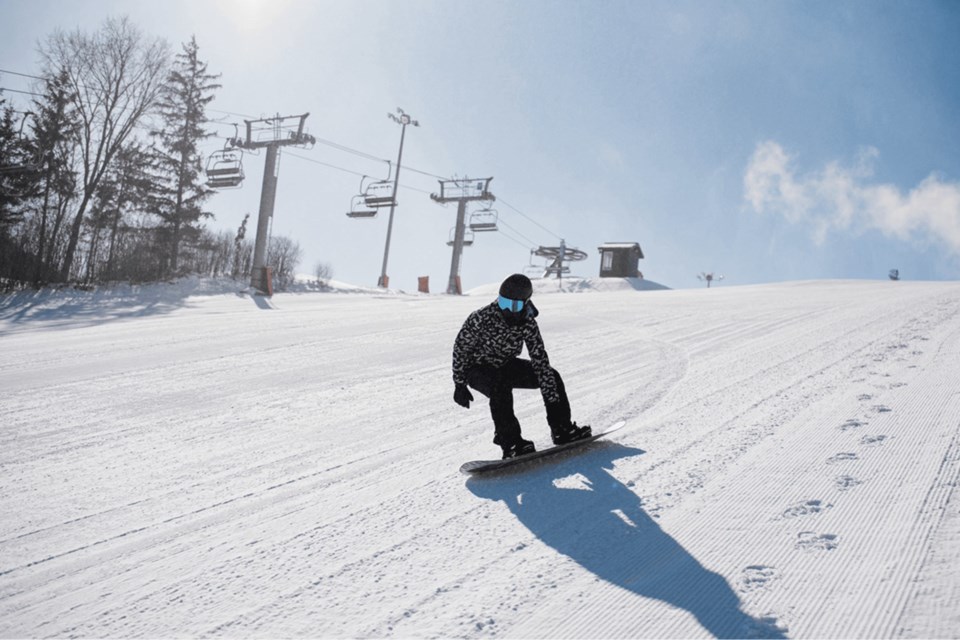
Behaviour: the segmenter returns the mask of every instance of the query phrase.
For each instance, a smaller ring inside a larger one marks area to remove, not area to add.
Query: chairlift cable
[[[302,156],[288,151],[287,154],[295,158],[344,172],[363,178],[370,175],[363,173],[328,163]]]
[[[501,218],[498,223],[508,228],[513,232],[528,242],[530,246],[538,246],[538,242],[537,244],[524,235],[514,227],[505,221]]]
[[[209,108],[208,111],[211,111],[225,114],[242,118],[255,119],[255,117],[247,114],[238,113],[219,109]]]
[[[508,202],[501,198],[497,200],[517,213],[542,229],[559,240],[563,239],[559,235],[547,228],[529,216],[525,214],[514,206]]]
[[[448,177],[441,176],[411,167],[405,165],[403,169],[424,175],[441,180],[448,180]]]
[[[392,166],[393,162],[391,160],[380,158],[374,155],[325,139],[317,138],[317,142],[345,152],[350,153],[368,159],[389,164]],[[441,180],[447,179],[445,177],[404,165],[403,169]]]
[[[333,148],[378,162],[383,162],[392,165],[392,161],[378,157],[372,154],[367,153],[330,140],[315,138],[318,143],[333,147]],[[211,108],[206,108],[206,111],[220,113],[233,116],[250,119],[254,119],[254,116],[233,111]],[[0,68],[0,73],[6,73],[23,77],[44,81],[48,79],[44,77]],[[441,176],[411,167],[405,166],[407,170],[441,180],[448,179],[444,176]],[[14,92],[43,97],[45,95],[33,92],[10,89],[4,89]],[[207,122],[222,124],[230,124],[216,119],[212,119]],[[88,87],[80,86],[85,89]]]
[[[287,151],[286,153],[292,157],[312,163],[334,169],[363,178],[370,177],[369,174],[366,174],[332,164],[306,157]],[[429,195],[430,191],[425,190],[402,184],[401,183],[400,188]]]
[[[40,94],[35,92],[28,91],[15,89],[7,87],[0,87],[0,91],[7,91],[22,94],[35,96],[40,97],[44,97],[44,94]]]
[[[391,161],[327,140],[317,138],[317,142],[324,144],[333,148],[378,162],[385,162],[392,165]],[[508,202],[500,198],[499,201],[514,211],[554,237],[561,239],[559,235],[544,226]],[[359,176],[366,175],[340,167],[291,154],[295,157]],[[44,81],[49,78],[0,68],[0,73],[4,73]],[[449,178],[408,166],[404,166],[406,170],[440,180],[445,180]],[[208,108],[207,111],[245,118],[254,118],[249,115],[220,109]],[[45,95],[33,92],[10,89],[3,89],[8,91],[41,97]],[[208,120],[208,122],[219,124],[231,124],[214,120]],[[404,187],[425,193],[427,192],[410,187]],[[137,124],[136,128],[147,128]]]
[[[327,146],[368,159],[375,161],[382,162],[392,165],[392,161],[378,157],[368,153],[354,149],[332,141],[320,138],[316,138],[317,143],[326,145]]]
[[[529,251],[533,251],[530,245],[523,242],[515,238],[511,235],[507,233],[502,230],[501,229],[498,233],[507,239],[521,246],[525,249]]]
[[[5,73],[13,75],[35,79],[41,80],[45,80],[45,78],[38,76],[23,73],[9,70],[0,68],[0,73]]]

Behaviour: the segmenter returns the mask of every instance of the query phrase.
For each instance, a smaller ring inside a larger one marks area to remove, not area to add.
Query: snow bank
[[[88,287],[77,287],[70,285],[52,286],[37,290],[29,289],[0,295],[0,320],[12,320],[19,324],[29,321],[51,323],[55,325],[149,316],[195,306],[204,298],[230,298],[253,299],[261,306],[269,307],[271,302],[262,297],[244,280],[192,276],[171,281],[142,284],[114,283]],[[403,292],[358,286],[332,280],[321,286],[314,278],[298,277],[282,294],[322,293],[326,294],[403,295]]]

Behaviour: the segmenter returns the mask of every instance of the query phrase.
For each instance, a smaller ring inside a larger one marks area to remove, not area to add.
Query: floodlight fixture
[[[387,114],[389,118],[400,124],[405,126],[408,125],[419,127],[419,123],[417,120],[413,120],[410,115],[405,113],[402,109],[398,107],[397,110],[398,116],[392,113]]]

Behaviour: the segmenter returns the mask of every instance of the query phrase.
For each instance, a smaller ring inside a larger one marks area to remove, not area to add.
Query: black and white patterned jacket
[[[559,396],[555,379],[535,316],[529,317],[519,326],[511,326],[505,321],[496,301],[471,313],[464,323],[455,341],[453,353],[453,379],[455,384],[466,384],[468,370],[479,365],[489,365],[498,368],[520,355],[525,344],[544,399],[548,403],[559,402]]]

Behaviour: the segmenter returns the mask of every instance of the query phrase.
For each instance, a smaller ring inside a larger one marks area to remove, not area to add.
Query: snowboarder
[[[464,323],[455,341],[452,362],[455,402],[468,409],[474,399],[469,386],[490,398],[490,409],[495,429],[494,443],[501,447],[504,459],[535,452],[534,443],[521,437],[521,428],[513,409],[513,389],[540,389],[546,408],[547,419],[555,446],[591,436],[591,428],[571,422],[571,410],[563,382],[559,374],[550,364],[536,319],[538,311],[531,301],[532,285],[530,279],[521,274],[513,274],[503,281],[496,301],[471,313]],[[525,343],[530,360],[518,358]]]

